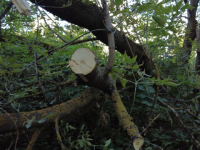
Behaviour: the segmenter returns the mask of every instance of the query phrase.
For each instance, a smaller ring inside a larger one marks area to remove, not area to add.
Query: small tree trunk
[[[197,55],[196,59],[195,68],[199,75],[200,73],[200,24],[199,24],[196,30],[197,38],[197,46],[198,44],[197,49]]]

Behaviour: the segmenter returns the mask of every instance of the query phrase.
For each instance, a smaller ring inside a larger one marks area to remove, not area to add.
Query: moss
[[[136,125],[132,122],[133,118],[129,115],[126,109],[121,100],[119,93],[117,91],[116,86],[115,89],[112,94],[112,99],[115,111],[117,115],[119,122],[120,126],[122,126],[123,130],[126,130],[128,134],[131,138],[143,138],[140,134]]]
[[[14,113],[4,114],[0,114],[0,132],[2,132],[11,131],[15,129],[15,127],[13,123],[13,119],[15,121],[18,127],[18,128],[23,129],[25,128],[24,125],[27,121],[27,119],[31,120],[34,116],[35,117],[34,121],[31,126],[32,127],[37,126],[41,126],[42,124],[39,124],[38,121],[44,118],[53,113],[55,113],[56,114],[51,117],[46,118],[44,123],[43,124],[52,123],[53,123],[55,119],[58,119],[63,118],[72,113],[78,110],[82,107],[92,102],[99,90],[90,88],[88,88],[79,96],[73,99],[61,104],[59,104],[49,108],[38,110],[28,112]]]

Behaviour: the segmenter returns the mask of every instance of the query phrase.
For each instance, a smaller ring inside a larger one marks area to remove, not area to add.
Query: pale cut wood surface
[[[133,147],[136,149],[134,150],[139,150],[142,146],[144,143],[144,139],[140,138],[138,138],[133,141]]]
[[[97,65],[97,59],[95,54],[94,53],[94,52],[87,48],[81,48],[79,49],[78,49],[73,53],[70,62],[69,60],[69,65],[73,72],[77,74],[79,74],[86,75],[90,73],[94,70],[96,65]]]
[[[30,16],[31,7],[30,9],[28,2],[25,0],[11,0],[12,2],[16,7],[19,12],[24,15],[29,15]]]

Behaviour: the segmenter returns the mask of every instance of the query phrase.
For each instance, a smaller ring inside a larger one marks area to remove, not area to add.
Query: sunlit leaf
[[[120,78],[120,81],[123,87],[125,87],[127,82],[127,80],[123,78]]]
[[[38,121],[38,123],[42,123],[46,121],[45,120],[50,118],[54,116],[57,112],[53,113],[48,114],[46,117],[45,117]]]
[[[111,139],[110,139],[106,141],[104,146],[107,147],[110,145],[111,141]]]
[[[116,7],[117,6],[118,6],[122,4],[123,4],[123,0],[115,0]]]
[[[26,125],[25,125],[27,129],[30,128],[35,118],[34,116],[31,120],[28,120]]]

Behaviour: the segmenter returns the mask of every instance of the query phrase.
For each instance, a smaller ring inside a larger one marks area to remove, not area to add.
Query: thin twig
[[[162,148],[157,145],[151,143],[147,141],[144,141],[147,143],[154,146],[159,148],[159,149],[163,150],[163,148]]]
[[[35,93],[31,95],[29,95],[22,97],[14,99],[13,100],[13,101],[16,100],[14,101],[18,100],[31,97],[36,96],[42,94],[43,94],[43,92],[37,92],[39,93]],[[69,84],[71,84],[76,80],[69,80],[71,81],[62,82],[57,84],[57,86],[65,86]],[[55,87],[44,91],[44,93],[46,93],[51,91],[56,90],[57,87]],[[7,104],[2,107],[4,107],[8,104],[10,103],[7,103]]]
[[[148,15],[149,13],[147,11],[147,19],[146,32],[146,51],[148,54],[148,46],[149,48],[148,43],[148,17],[149,19]],[[150,55],[150,50],[149,53]]]
[[[0,20],[2,20],[9,11],[13,5],[13,3],[11,1],[5,10],[0,16]]]
[[[189,134],[193,140],[197,145],[199,148],[200,146],[200,144],[198,142],[191,133],[188,128],[187,128],[179,117],[176,111],[171,107],[162,101],[160,100],[158,100],[159,102],[166,106],[173,112],[180,123],[185,129]]]
[[[126,36],[125,37],[125,33],[124,32],[124,36],[126,39],[127,43],[129,47],[133,57],[134,57],[135,54],[133,52],[129,42]]]
[[[108,6],[106,0],[101,0],[102,6],[103,6],[104,14],[105,21],[106,27],[108,31],[107,30],[108,34],[107,32],[108,39],[109,53],[109,54],[107,63],[105,67],[105,71],[104,74],[107,75],[108,75],[108,74],[112,69],[112,65],[114,64],[115,52],[115,42],[113,28],[111,22],[111,18],[110,18]]]
[[[44,11],[43,11],[48,18],[56,25],[56,23],[49,15],[49,14]],[[54,26],[58,29],[63,31],[61,32],[63,32],[67,35],[68,35],[70,34],[63,29],[63,28],[56,26]]]
[[[149,123],[145,129],[140,133],[142,135],[149,127],[160,115],[161,114],[158,115],[150,122]]]
[[[88,39],[78,40],[76,41],[71,44],[72,45],[83,43],[85,42],[99,40],[96,38],[86,38]]]
[[[37,79],[40,87],[44,96],[46,101],[49,102],[45,92],[40,81],[39,76],[38,70],[37,57],[37,53],[35,49],[34,52],[34,61],[36,73]],[[36,41],[36,46],[37,44],[37,40],[38,34],[39,28],[38,30],[39,26],[39,21],[38,17],[39,18],[37,13],[37,20],[38,18],[37,23],[38,21],[37,30]],[[39,6],[36,6],[37,10],[39,10],[38,7]]]
[[[40,9],[38,9],[45,23],[49,29],[50,30],[55,34],[58,36],[56,37],[59,37],[63,42],[68,43],[65,39],[64,39],[56,32],[50,27],[46,21],[46,20],[43,15]]]
[[[66,148],[64,144],[62,142],[61,136],[60,136],[58,122],[58,118],[56,118],[55,121],[55,128],[58,142],[60,143],[61,147],[62,150],[65,150]]]
[[[189,114],[193,116],[200,121],[200,118],[199,118],[195,115],[191,113],[191,112],[186,109],[186,110]]]
[[[63,48],[67,46],[72,44],[73,43],[78,39],[82,37],[87,34],[92,33],[90,32],[100,31],[104,31],[107,29],[94,29],[96,30],[91,30],[85,33],[71,41],[58,48],[48,51],[48,56],[44,57],[44,55],[42,55],[39,57],[38,58],[37,62],[39,62],[45,59],[51,55],[58,50]],[[27,69],[29,67],[35,63],[33,62],[31,63],[21,70],[23,71]],[[44,59],[41,59],[42,58]]]
[[[37,139],[41,132],[44,128],[45,127],[40,127],[42,128],[37,128],[32,136],[31,140],[30,140],[28,145],[26,149],[27,150],[32,150],[33,147]]]
[[[12,146],[14,141],[12,141],[9,146],[7,150],[10,150]]]
[[[128,15],[129,15],[131,14],[127,14],[124,18],[120,20],[120,22],[113,28],[116,28],[126,19]],[[138,2],[135,6],[135,8],[132,8],[134,9],[130,12],[134,12],[136,9],[138,5],[139,7],[139,3]]]
[[[145,49],[139,37],[135,27],[133,26],[134,31],[136,34],[137,38],[139,42],[142,47],[143,51],[143,53],[139,59],[139,62],[142,57],[142,55],[146,54],[144,55],[149,56],[147,54]],[[150,58],[148,57],[149,59],[150,61]]]

